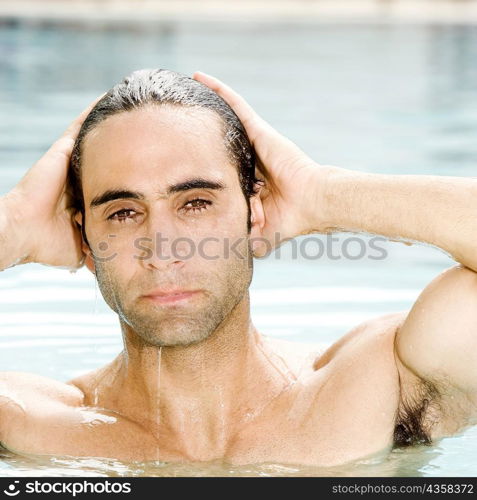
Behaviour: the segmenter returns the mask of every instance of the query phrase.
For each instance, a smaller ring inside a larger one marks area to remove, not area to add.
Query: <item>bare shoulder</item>
[[[316,343],[306,343],[289,341],[263,336],[264,340],[272,347],[275,353],[282,357],[293,370],[302,374],[313,372],[326,365],[337,356],[346,353],[356,354],[361,350],[367,351],[371,354],[376,349],[381,349],[382,355],[382,342],[387,343],[388,353],[392,355],[392,345],[396,333],[407,317],[409,311],[400,311],[371,318],[357,325],[332,344],[317,341]]]
[[[285,340],[266,336],[262,336],[262,342],[267,344],[272,350],[282,361],[286,368],[299,377],[312,371],[313,362],[318,357],[327,349],[328,345],[324,343],[308,343]]]
[[[314,359],[313,366],[314,370],[318,370],[329,363],[340,355],[348,354],[353,356],[366,354],[373,355],[377,349],[381,354],[380,359],[384,359],[383,353],[387,353],[386,360],[391,360],[394,364],[393,355],[393,348],[395,336],[400,327],[404,324],[409,311],[399,311],[371,318],[359,324],[346,333],[328,348]]]
[[[103,366],[80,375],[68,381],[67,384],[81,393],[83,398],[83,405],[88,406],[97,406],[97,393],[100,388],[107,387],[111,381],[115,378],[121,365],[120,360],[120,356]]]
[[[26,372],[6,371],[0,373],[0,440],[3,446],[10,441],[12,435],[21,435],[32,420],[38,421],[46,420],[53,414],[67,415],[76,408],[81,406],[83,402],[83,394],[78,388],[50,378]]]
[[[78,386],[70,382],[65,383],[29,373],[17,372],[0,372],[0,442],[3,447],[16,453],[48,455],[65,455],[111,457],[122,456],[143,460],[145,456],[152,456],[151,451],[154,443],[150,436],[139,424],[135,424],[113,411],[102,408],[91,407],[87,405],[85,394]],[[121,436],[119,443],[116,436]]]
[[[4,401],[10,399],[15,398],[22,399],[26,398],[35,400],[40,399],[51,399],[69,405],[81,405],[83,398],[83,394],[78,388],[72,385],[39,375],[27,372],[13,371],[0,372],[0,396]]]

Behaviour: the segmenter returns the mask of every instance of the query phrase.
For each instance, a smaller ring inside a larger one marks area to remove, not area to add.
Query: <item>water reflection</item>
[[[189,476],[216,477],[226,476],[233,477],[261,476],[266,477],[329,477],[333,477],[414,476],[440,454],[439,448],[423,449],[419,448],[403,451],[394,451],[385,459],[372,459],[337,467],[316,467],[269,463],[233,466],[217,462],[170,464],[159,462],[126,463],[117,460],[94,458],[46,457],[19,455],[3,450],[0,455],[3,465],[0,469],[1,476],[28,476],[35,475],[62,476],[155,477],[185,477]]]
[[[216,74],[237,88],[263,116],[319,161],[376,172],[475,176],[477,115],[477,30],[469,26],[373,26],[200,24],[178,22],[126,29],[84,29],[79,26],[0,25],[0,195],[8,191],[86,103],[134,69],[145,67],[165,67],[187,73],[200,69]],[[329,344],[362,319],[410,307],[418,292],[439,272],[453,263],[431,248],[390,246],[386,262],[305,262],[271,261],[257,263],[252,294],[253,317],[262,332],[290,340]],[[1,368],[30,371],[64,381],[107,363],[122,349],[118,323],[98,295],[94,280],[86,271],[73,276],[58,270],[30,266],[3,271],[0,281]],[[102,475],[106,476],[137,475],[348,475],[476,475],[477,464],[477,428],[433,446],[391,452],[390,456],[333,469],[301,468],[275,464],[231,468],[218,463],[178,465],[157,463],[127,464],[112,460],[30,457],[3,452],[1,475]],[[316,300],[299,302],[279,298],[298,297],[303,286]]]

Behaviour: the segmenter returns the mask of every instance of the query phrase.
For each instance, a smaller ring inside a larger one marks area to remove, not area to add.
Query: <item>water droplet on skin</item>
[[[18,407],[22,410],[23,413],[26,413],[26,408],[23,402],[16,397],[18,396],[10,396],[3,391],[2,390],[2,395],[0,398],[0,405],[2,406],[6,404],[12,404]],[[5,401],[7,402],[3,402],[3,399],[7,400]]]
[[[96,386],[94,390],[93,404],[96,405],[98,404],[98,387]]]
[[[90,426],[94,426],[102,424],[112,424],[117,422],[117,419],[115,417],[102,414],[92,411],[82,410],[81,413],[83,419],[80,424],[85,424]]]
[[[160,435],[161,416],[160,401],[161,377],[161,367],[162,351],[162,347],[159,347],[158,356],[158,371],[157,394],[157,429],[158,439]],[[158,443],[157,454],[157,459],[159,462],[160,456],[160,447]],[[159,438],[158,441],[159,443]]]

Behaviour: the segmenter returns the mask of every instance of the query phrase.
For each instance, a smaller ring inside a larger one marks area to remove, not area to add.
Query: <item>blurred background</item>
[[[477,2],[468,0],[440,1],[413,0],[255,1],[198,1],[107,0],[1,1],[0,6],[0,195],[6,194],[88,103],[135,69],[161,67],[189,74],[198,69],[217,76],[239,91],[266,120],[296,143],[316,161],[369,172],[475,177],[477,156]],[[379,242],[386,258],[374,259],[368,236],[349,242],[350,235],[342,234],[332,244],[334,257],[319,254],[320,247],[307,246],[307,256],[294,256],[290,243],[282,247],[281,253],[256,262],[251,295],[254,324],[265,334],[291,340],[329,345],[357,323],[385,313],[409,309],[422,289],[439,273],[455,263],[443,251],[418,244],[407,246],[397,242]],[[121,335],[115,314],[105,304],[92,276],[85,268],[75,273],[34,264],[7,269],[0,276],[0,359],[2,370],[31,371],[63,381],[109,362],[121,349]],[[444,453],[437,452],[422,465],[410,465],[405,471],[412,475],[477,475],[476,435],[448,440]]]

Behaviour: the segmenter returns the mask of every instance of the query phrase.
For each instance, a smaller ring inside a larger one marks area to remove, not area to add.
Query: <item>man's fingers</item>
[[[243,98],[230,87],[218,79],[202,72],[197,71],[193,74],[193,78],[201,83],[202,83],[213,90],[228,103],[237,115],[240,120],[245,126],[249,132],[248,128],[251,122],[260,117],[253,109]]]
[[[54,142],[49,151],[49,152],[65,156],[65,160],[68,161],[81,126],[86,118],[93,108],[106,93],[104,93],[93,100],[71,123],[60,138]]]
[[[45,155],[37,161],[35,165],[28,171],[25,177],[28,178],[28,182],[41,182],[39,179],[47,175],[50,181],[57,184],[59,188],[61,184],[65,181],[70,158],[75,141],[82,124],[90,112],[97,103],[105,94],[102,94],[87,106],[81,113],[70,125],[59,139],[54,142]]]
[[[90,112],[93,108],[106,93],[104,93],[98,97],[91,102],[81,113],[78,117],[73,120],[62,136],[62,138],[66,137],[71,138],[75,140],[78,134],[82,124]]]
[[[63,164],[63,162],[67,164],[69,162],[72,151],[75,141],[73,137],[66,136],[62,136],[54,142],[47,152],[37,163],[44,164],[53,164],[54,169],[59,160]]]

